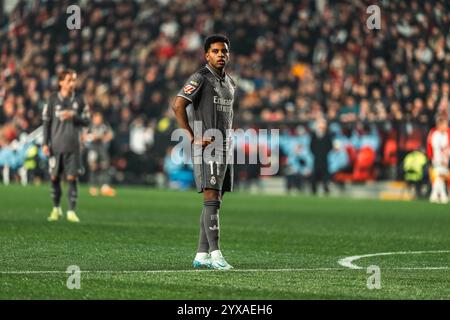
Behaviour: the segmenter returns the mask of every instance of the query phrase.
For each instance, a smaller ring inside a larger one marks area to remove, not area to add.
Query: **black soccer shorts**
[[[83,167],[82,167],[80,154],[76,152],[70,153],[59,153],[52,155],[49,159],[49,172],[51,176],[58,176],[63,173],[67,176],[80,176],[83,172]]]
[[[197,189],[198,192],[202,192],[206,189],[212,189],[221,191],[222,193],[227,192],[233,191],[233,178],[234,172],[233,164],[227,163],[220,163],[212,161],[202,161],[198,164],[194,163],[194,176]]]

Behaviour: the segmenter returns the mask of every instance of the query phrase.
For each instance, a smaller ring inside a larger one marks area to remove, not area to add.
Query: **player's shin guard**
[[[219,211],[221,202],[218,200],[210,200],[204,202],[204,216],[203,218],[205,230],[208,241],[210,251],[219,250],[219,238],[220,234],[219,225]]]
[[[51,180],[51,195],[54,207],[60,207],[60,201],[62,193],[61,184],[61,182],[59,178],[55,179],[57,180]]]
[[[77,180],[69,180],[68,183],[68,191],[69,209],[71,211],[75,211],[76,207],[77,197],[78,196],[77,189]]]
[[[204,218],[204,212],[205,210],[203,208],[202,213],[200,219],[200,227],[199,240],[197,253],[208,253],[209,251],[209,245],[208,240],[205,229]]]

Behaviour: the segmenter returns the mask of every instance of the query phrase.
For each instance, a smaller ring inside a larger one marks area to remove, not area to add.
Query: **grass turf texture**
[[[450,253],[384,256],[364,258],[355,262],[363,270],[351,270],[338,265],[337,260],[349,256],[381,252],[432,250],[450,250],[450,207],[430,204],[426,202],[388,202],[349,199],[252,195],[236,193],[226,194],[221,211],[221,244],[224,255],[237,270],[231,271],[174,272],[123,272],[157,270],[190,270],[197,244],[198,224],[203,198],[194,192],[180,192],[121,187],[116,198],[91,197],[83,186],[80,191],[78,213],[82,223],[73,224],[63,220],[51,223],[46,221],[51,205],[48,187],[0,186],[0,299],[450,299],[450,270],[403,270],[395,268],[410,267],[450,267]],[[80,290],[69,290],[66,286],[68,274],[64,273],[69,265],[78,265],[82,270]],[[369,290],[366,285],[369,275],[365,268],[373,263],[381,268],[381,290]],[[8,273],[12,271],[61,271],[53,273]],[[264,269],[298,269],[279,271],[264,271]],[[64,192],[63,207],[66,201]]]

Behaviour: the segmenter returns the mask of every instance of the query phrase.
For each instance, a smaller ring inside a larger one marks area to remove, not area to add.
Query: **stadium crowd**
[[[2,12],[0,30],[0,148],[5,147],[23,132],[30,133],[40,125],[43,105],[56,85],[56,73],[66,66],[78,71],[78,92],[82,92],[92,109],[101,111],[116,134],[111,146],[112,161],[119,181],[143,177],[142,172],[155,173],[171,167],[166,156],[175,122],[169,109],[173,98],[188,76],[203,63],[203,38],[210,33],[224,33],[230,38],[232,55],[229,71],[238,86],[235,121],[237,127],[251,128],[264,127],[281,129],[282,173],[287,175],[308,173],[311,154],[309,143],[316,119],[326,118],[333,137],[333,147],[328,169],[332,175],[345,169],[351,176],[340,176],[344,179],[362,180],[386,176],[386,172],[377,172],[376,166],[401,168],[400,161],[407,153],[424,147],[427,132],[433,127],[436,113],[448,113],[450,84],[450,2],[443,0],[419,1],[380,1],[381,29],[373,30],[367,27],[369,1],[346,1],[306,0],[297,1],[265,0],[230,1],[220,0],[153,0],[149,1],[79,1],[82,17],[82,29],[69,31],[66,26],[66,9],[73,1],[20,1],[11,13]],[[363,174],[354,176],[359,158],[373,166]]]

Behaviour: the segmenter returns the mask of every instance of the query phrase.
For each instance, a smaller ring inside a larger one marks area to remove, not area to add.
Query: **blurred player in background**
[[[450,144],[450,132],[448,126],[448,122],[447,118],[442,116],[437,119],[436,127],[431,130],[428,136],[427,143],[428,155],[432,163],[432,189],[430,197],[430,202],[435,203],[441,203],[445,204],[448,203],[448,196],[446,188],[447,177],[448,179]]]
[[[57,221],[62,215],[60,201],[62,193],[61,184],[61,179],[64,173],[67,179],[68,185],[68,202],[69,206],[67,214],[67,219],[72,222],[78,222],[80,221],[75,212],[77,199],[77,179],[82,170],[80,150],[80,136],[82,127],[89,125],[89,109],[83,98],[79,95],[75,95],[75,90],[77,75],[75,71],[68,69],[62,71],[58,76],[59,91],[51,95],[43,110],[43,152],[49,159],[49,168],[51,180],[51,194],[53,202],[53,209],[48,219],[50,221]]]
[[[178,93],[173,108],[180,128],[185,129],[195,149],[201,149],[212,143],[212,139],[202,136],[207,129],[217,129],[221,135],[223,143],[216,151],[221,161],[208,161],[201,151],[201,163],[197,164],[194,158],[194,176],[198,191],[204,193],[204,205],[200,220],[200,228],[199,243],[196,256],[193,263],[194,268],[207,267],[222,270],[232,269],[231,265],[225,260],[220,250],[219,241],[219,211],[223,194],[227,191],[232,191],[233,181],[233,165],[227,161],[231,152],[230,141],[226,131],[232,128],[235,85],[233,81],[225,72],[225,68],[229,60],[229,52],[230,42],[224,35],[212,35],[205,40],[204,47],[207,64],[201,68],[188,79],[185,85]],[[189,124],[186,109],[192,103],[194,120],[202,123],[202,132],[198,133],[193,131]]]
[[[89,180],[90,186],[89,193],[93,196],[97,196],[99,193],[99,187],[101,195],[108,196],[115,196],[116,192],[110,185],[109,169],[110,165],[109,148],[114,135],[113,131],[108,123],[104,119],[102,113],[97,111],[92,114],[92,122],[88,129],[84,132],[83,139],[86,144],[88,150],[87,155],[87,160],[90,172]]]

